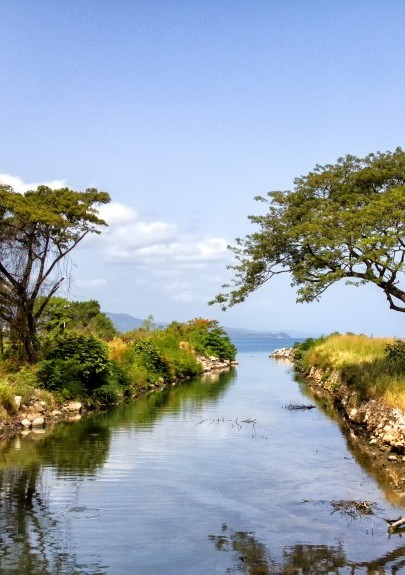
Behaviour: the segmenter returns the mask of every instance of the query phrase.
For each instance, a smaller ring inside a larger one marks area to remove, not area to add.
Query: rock
[[[67,410],[70,412],[72,412],[81,411],[82,407],[82,404],[79,402],[74,401],[70,401],[66,406]]]
[[[40,401],[38,401],[34,403],[33,407],[38,413],[42,413],[45,411],[44,402]]]
[[[54,410],[50,413],[51,417],[59,417],[63,415],[63,413],[59,410]]]
[[[30,428],[31,426],[31,421],[29,419],[25,418],[20,421],[20,422],[22,426],[26,429]]]
[[[274,350],[270,355],[270,357],[277,359],[284,359],[293,360],[294,358],[294,353],[293,348],[281,348]]]
[[[17,410],[19,410],[21,405],[22,400],[22,396],[15,396],[14,399],[15,404],[17,408]]]
[[[27,419],[32,422],[36,419],[42,416],[39,413],[35,412],[28,412],[26,416]]]
[[[398,461],[398,458],[394,455],[389,455],[388,458],[389,461]]]
[[[44,425],[45,421],[43,417],[36,417],[32,422],[32,427],[42,427]]]

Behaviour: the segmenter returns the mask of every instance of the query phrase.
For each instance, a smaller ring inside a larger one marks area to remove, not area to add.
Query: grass
[[[335,334],[313,342],[301,355],[301,368],[306,372],[313,366],[320,369],[326,377],[332,372],[338,372],[342,381],[351,387],[357,394],[360,400],[381,399],[388,405],[405,410],[405,357],[390,355],[387,350],[388,345],[403,345],[402,342],[397,343],[391,338],[372,338],[362,335],[347,334],[347,335]]]

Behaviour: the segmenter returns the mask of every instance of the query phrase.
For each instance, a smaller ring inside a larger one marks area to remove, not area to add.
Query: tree
[[[106,314],[101,311],[99,302],[95,300],[81,301],[70,301],[64,298],[54,296],[49,299],[37,324],[38,332],[41,334],[45,333],[51,336],[57,336],[63,333],[67,330],[72,330],[77,332],[90,333],[94,334],[103,339],[112,339],[118,333],[112,321]],[[36,301],[34,308],[34,312],[41,306],[44,298],[41,295]]]
[[[400,286],[405,268],[405,153],[400,147],[393,152],[370,154],[363,159],[349,155],[339,159],[335,165],[318,166],[305,176],[295,179],[293,191],[270,191],[267,198],[259,197],[255,199],[268,205],[266,215],[248,216],[252,223],[259,226],[259,231],[240,239],[230,248],[236,256],[236,264],[228,267],[234,272],[232,283],[223,285],[225,293],[219,294],[211,303],[220,303],[223,309],[244,301],[246,297],[276,275],[287,273],[292,275],[292,286],[297,286],[297,302],[310,302],[318,299],[328,287],[342,279],[356,285],[370,283],[381,289],[393,310],[405,312],[405,287]]]
[[[37,334],[37,324],[51,297],[57,292],[64,280],[62,264],[66,264],[68,255],[88,233],[100,233],[100,226],[106,225],[105,221],[98,217],[97,207],[110,201],[109,195],[92,188],[82,192],[74,191],[68,188],[52,189],[46,186],[40,186],[35,190],[21,194],[14,192],[12,188],[0,184],[0,316],[8,325],[11,338],[17,351],[30,362],[34,362],[38,357],[39,345]],[[36,301],[43,295],[42,303],[35,308]]]

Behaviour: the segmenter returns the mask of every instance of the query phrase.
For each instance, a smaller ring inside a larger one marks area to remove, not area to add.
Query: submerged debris
[[[344,516],[348,516],[352,518],[356,518],[363,515],[374,515],[376,506],[376,503],[368,501],[344,500],[332,500],[330,504],[332,508],[332,514],[337,512]]]
[[[395,532],[399,533],[403,533],[404,532],[405,522],[405,518],[404,518],[400,516],[399,518],[391,520],[389,519],[385,519],[386,522],[389,523],[388,531],[390,534]]]
[[[299,410],[307,410],[314,409],[316,406],[312,404],[293,404],[291,403],[284,406],[284,409],[286,409],[290,411]]]
[[[332,510],[331,514],[338,513],[343,516],[355,519],[365,515],[374,515],[377,508],[377,503],[364,500],[333,500],[329,501],[323,500],[305,500],[302,502],[307,503],[326,504],[331,506]]]

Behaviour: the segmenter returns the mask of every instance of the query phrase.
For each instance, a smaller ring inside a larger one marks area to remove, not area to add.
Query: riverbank
[[[403,368],[401,364],[389,357],[390,346],[396,345],[392,340],[359,340],[357,336],[331,336],[332,342],[327,338],[296,348],[289,354],[284,350],[276,350],[272,357],[285,359],[289,357],[304,380],[315,400],[319,401],[326,409],[338,412],[347,433],[347,439],[362,455],[363,459],[367,460],[368,467],[378,474],[382,474],[390,481],[391,485],[401,498],[405,498],[402,492],[405,485],[405,411],[397,406],[388,404],[386,398],[392,398],[393,394],[388,385],[378,387],[375,363],[378,363],[379,378],[384,371],[384,381],[388,372],[392,372],[393,386],[397,387],[398,375]],[[361,341],[362,345],[367,343],[368,349],[374,348],[372,353],[364,357],[353,355],[353,341]],[[352,374],[359,373],[358,365],[362,371],[370,376],[369,386],[365,388],[362,381],[356,381]],[[350,347],[351,351],[350,362],[343,350]],[[380,353],[383,349],[386,357]],[[334,353],[329,353],[333,347]]]
[[[17,433],[27,434],[32,432],[37,433],[43,433],[44,429],[51,427],[60,422],[74,422],[79,420],[88,413],[107,408],[107,405],[97,405],[84,399],[80,401],[72,400],[61,402],[48,392],[44,396],[44,389],[34,389],[28,401],[24,404],[21,396],[13,396],[13,414],[8,413],[6,418],[0,418],[0,440],[7,439]],[[207,376],[212,377],[237,365],[237,361],[223,361],[216,357],[197,356],[197,361],[201,367],[201,377]],[[162,380],[144,387],[139,387],[131,397],[122,398],[122,401],[135,401],[141,397],[161,391],[168,387],[184,384],[191,379],[190,375],[172,382]]]

